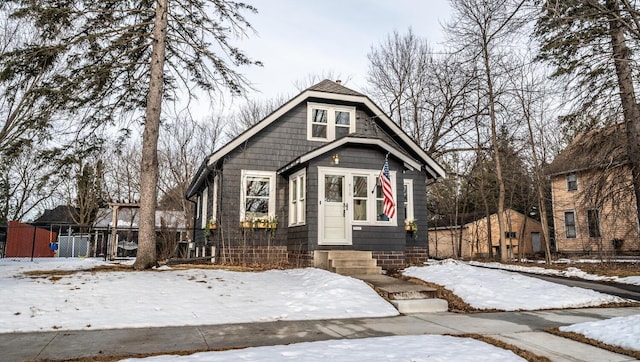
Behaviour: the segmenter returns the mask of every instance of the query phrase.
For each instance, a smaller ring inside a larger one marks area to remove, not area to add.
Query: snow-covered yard
[[[269,271],[255,273],[205,269],[172,270],[168,267],[157,271],[135,272],[120,271],[108,272],[79,272],[71,274],[27,276],[20,272],[35,270],[55,270],[84,269],[106,263],[93,259],[53,259],[38,259],[34,262],[0,259],[0,299],[6,307],[0,310],[0,333],[30,331],[168,326],[236,323],[262,321],[392,316],[398,314],[397,310],[383,299],[362,281],[313,268]]]
[[[450,290],[474,308],[483,309],[495,309],[509,311],[592,307],[610,303],[625,302],[622,298],[580,288],[570,287],[549,282],[498,269],[494,270],[471,266],[466,263],[453,260],[447,260],[440,262],[434,262],[425,267],[411,267],[404,270],[404,275],[441,285]]]
[[[121,271],[101,272],[81,271],[67,274],[64,270],[82,270],[110,264],[96,259],[51,259],[22,260],[0,259],[0,298],[5,306],[0,312],[0,333],[23,331],[48,331],[56,329],[88,329],[235,323],[289,320],[392,316],[399,313],[362,281],[312,268],[258,272],[234,272],[225,270],[161,268],[155,271],[135,272]],[[450,360],[455,352],[455,360],[477,360],[481,356],[487,356],[488,360],[520,360],[517,355],[472,339],[441,336],[405,336],[348,340],[340,340],[255,348],[234,351],[202,353],[179,358],[187,361],[242,360],[264,361],[279,360],[325,360],[344,361],[357,359],[376,360],[410,360],[433,359]],[[505,310],[521,310],[583,307],[623,301],[619,298],[578,288],[571,288],[498,270],[478,268],[460,262],[446,261],[405,269],[405,274],[445,286],[476,308],[493,308]],[[607,343],[630,348],[640,345],[639,316],[611,319],[614,327],[604,321],[566,327]],[[174,360],[177,356],[158,356],[154,360]],[[27,271],[51,271],[49,274],[23,274]]]

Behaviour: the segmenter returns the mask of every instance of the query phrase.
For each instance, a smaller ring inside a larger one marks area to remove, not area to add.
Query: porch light
[[[338,165],[340,161],[339,155],[338,154],[334,154],[332,157],[332,160],[335,165]]]

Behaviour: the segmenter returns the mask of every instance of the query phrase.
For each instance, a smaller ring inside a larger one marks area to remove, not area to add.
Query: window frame
[[[567,191],[577,191],[578,189],[578,182],[577,175],[574,173],[570,174],[566,174],[566,183]]]
[[[352,106],[344,106],[338,105],[308,102],[307,105],[307,140],[312,141],[317,141],[328,142],[336,139],[336,127],[347,128],[345,125],[337,125],[336,120],[336,112],[345,112],[349,114],[349,129],[348,134],[356,132],[356,108]],[[321,123],[313,122],[313,109],[327,110],[326,137],[313,137],[313,125]]]
[[[577,238],[577,217],[575,210],[568,210],[563,212],[564,219],[563,222],[565,230],[565,237],[568,239],[573,239]],[[572,213],[573,217],[573,223],[572,225],[567,223],[567,215]],[[569,235],[569,226],[573,226],[573,235]]]
[[[208,203],[208,184],[203,190],[202,194],[202,198],[200,214],[201,220],[201,227],[202,229],[206,228],[208,222],[207,215],[208,209],[207,211]]]
[[[406,187],[406,199],[402,201],[405,209],[405,223],[410,222],[415,220],[414,207],[413,183],[413,179],[403,179],[403,188]],[[404,195],[404,189],[403,191],[403,197]]]
[[[253,170],[245,170],[241,170],[240,195],[240,221],[251,221],[262,219],[260,218],[253,218],[249,220],[246,217],[246,194],[247,178],[250,177],[269,178],[269,186],[268,207],[267,218],[273,218],[277,215],[275,214],[276,206],[276,172]]]
[[[306,194],[307,190],[306,185],[306,168],[292,174],[289,178],[289,214],[288,227],[306,225]],[[295,181],[295,191],[293,186]]]
[[[396,184],[396,175],[397,171],[390,171],[390,175],[393,195],[394,195],[394,202],[396,206],[396,212],[392,219],[386,220],[377,220],[377,208],[378,200],[383,200],[382,196],[378,199],[377,195],[379,190],[378,179],[381,170],[360,170],[353,169],[348,172],[349,191],[348,195],[349,199],[349,206],[350,211],[349,215],[351,224],[354,225],[387,226],[393,226],[397,225],[398,209],[398,196]],[[366,220],[354,220],[354,209],[353,178],[357,176],[367,178],[367,195]],[[373,193],[369,191],[375,186],[375,190]]]
[[[505,238],[508,239],[517,239],[517,232],[513,231],[505,231]]]

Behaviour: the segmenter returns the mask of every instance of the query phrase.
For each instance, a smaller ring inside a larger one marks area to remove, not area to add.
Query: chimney
[[[341,85],[341,79],[340,81],[339,79],[335,81],[338,85]]]

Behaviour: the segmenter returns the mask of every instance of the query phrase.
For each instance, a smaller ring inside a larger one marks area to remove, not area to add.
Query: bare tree
[[[500,257],[502,261],[506,261],[508,257],[504,233],[505,227],[503,213],[505,209],[505,185],[498,141],[500,103],[499,96],[501,92],[499,86],[496,82],[500,58],[505,57],[504,47],[508,45],[522,25],[517,15],[525,1],[515,2],[511,0],[496,0],[479,2],[472,0],[452,0],[452,6],[454,17],[447,27],[447,34],[450,40],[455,43],[460,50],[465,50],[470,62],[477,63],[482,71],[482,78],[487,105],[497,180],[499,190],[497,214],[500,236]]]
[[[193,212],[193,206],[184,196],[189,183],[194,175],[204,156],[211,154],[217,147],[221,138],[223,122],[219,117],[209,116],[202,123],[188,117],[178,117],[162,125],[165,131],[159,142],[159,153],[160,171],[159,186],[160,196],[159,207],[166,210],[179,210],[184,212],[187,221],[192,220]]]

